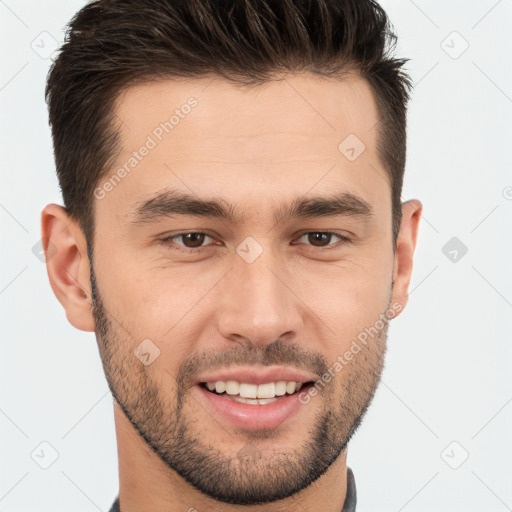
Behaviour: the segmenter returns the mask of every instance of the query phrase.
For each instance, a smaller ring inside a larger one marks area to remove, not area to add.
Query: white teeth
[[[219,381],[214,383],[215,389],[216,392],[220,394],[226,391],[226,386],[225,382],[221,381]]]
[[[258,393],[258,385],[245,383],[241,383],[239,386],[239,394],[241,397],[250,398],[256,398],[261,396]]]
[[[278,399],[274,398],[271,398],[267,399],[258,399],[258,401],[259,405],[263,405],[275,402]]]
[[[239,394],[239,383],[235,381],[227,381],[225,384],[226,390],[225,388],[225,392],[229,395],[235,395]]]
[[[296,386],[296,382],[287,382],[286,386],[286,390],[288,394],[293,394],[295,391]]]
[[[282,396],[286,394],[286,389],[287,389],[286,385],[286,381],[280,381],[275,383],[275,395],[278,396]]]
[[[257,396],[259,398],[271,398],[275,397],[275,383],[271,382],[271,383],[264,384],[260,384],[258,387]],[[242,393],[241,396],[245,396]]]
[[[304,383],[291,381],[285,381],[271,382],[259,385],[247,383],[240,383],[236,381],[217,381],[215,382],[206,382],[206,386],[210,391],[214,391],[219,394],[226,393],[227,395],[234,396],[238,395],[239,397],[253,399],[273,399],[277,396],[283,396],[286,394],[292,394],[299,391],[302,387]],[[258,403],[256,400],[250,403]]]
[[[277,401],[277,399],[276,398],[264,399],[248,399],[238,396],[230,396],[226,398],[240,403],[242,403],[254,405],[265,405]]]

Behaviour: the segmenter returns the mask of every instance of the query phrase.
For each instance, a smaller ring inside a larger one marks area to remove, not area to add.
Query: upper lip
[[[258,369],[254,367],[242,367],[234,369],[220,370],[207,375],[201,376],[196,380],[196,384],[205,382],[228,381],[234,381],[259,385],[265,383],[283,381],[292,381],[304,383],[317,380],[317,376],[312,374],[288,367],[270,367],[263,369]]]

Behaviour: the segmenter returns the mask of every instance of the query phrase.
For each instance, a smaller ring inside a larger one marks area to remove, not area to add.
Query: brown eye
[[[322,231],[320,232],[309,232],[302,234],[299,238],[299,240],[306,237],[308,244],[314,247],[321,248],[325,248],[329,249],[337,247],[351,241],[348,238],[337,233],[328,231]],[[340,242],[339,244],[333,243],[335,244],[329,243],[332,241],[333,237],[337,237]]]
[[[189,249],[193,250],[202,248],[206,238],[212,238],[211,236],[205,233],[201,232],[193,232],[189,233],[180,233],[163,239],[160,241],[170,248],[176,250]],[[178,242],[180,239],[182,243]],[[182,246],[178,247],[175,246]]]
[[[308,242],[315,246],[319,246],[330,245],[327,243],[331,240],[332,236],[331,234],[319,232],[313,232],[307,234],[308,238]]]
[[[184,245],[189,248],[196,248],[201,246],[204,241],[206,235],[203,233],[189,233],[187,234],[179,235],[182,239],[184,241]]]

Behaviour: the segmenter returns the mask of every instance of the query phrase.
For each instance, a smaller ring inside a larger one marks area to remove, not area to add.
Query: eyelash
[[[206,247],[206,246],[194,248],[186,248],[188,247],[180,248],[176,247],[172,240],[190,234],[203,235],[214,238],[212,235],[206,232],[198,231],[194,232],[184,232],[173,235],[160,240],[162,244],[171,250],[182,252],[194,253]],[[317,233],[333,235],[340,239],[340,245],[336,244],[317,248],[323,251],[334,249],[351,242],[349,238],[336,232],[327,230],[328,231],[307,231],[299,235],[298,239],[301,238],[305,235],[313,233]]]

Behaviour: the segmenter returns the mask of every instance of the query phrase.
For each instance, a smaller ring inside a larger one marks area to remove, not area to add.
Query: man
[[[383,369],[388,323],[405,308],[422,206],[418,200],[400,201],[406,152],[406,105],[411,84],[399,61],[388,54],[395,39],[384,11],[371,0],[102,0],[86,5],[71,21],[66,41],[48,76],[47,93],[57,169],[65,206],[47,204],[41,215],[50,284],[73,327],[95,333],[107,381],[113,396],[119,463],[119,494],[111,511],[283,511],[332,512],[356,510],[355,476],[347,465],[347,447],[373,398]]]

